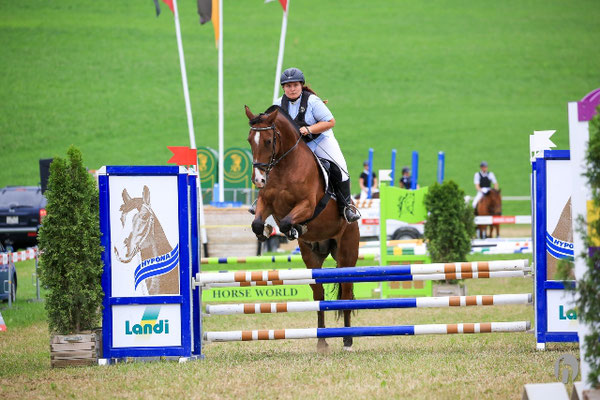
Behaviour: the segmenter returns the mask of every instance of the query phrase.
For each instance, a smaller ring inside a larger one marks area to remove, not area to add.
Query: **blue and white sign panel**
[[[569,150],[546,150],[532,164],[532,197],[534,252],[536,271],[535,279],[536,333],[537,347],[542,350],[547,342],[570,342],[578,340],[577,332],[578,326],[572,293],[565,290],[565,283],[556,276],[560,260],[573,261],[573,239],[570,178],[571,180],[570,155]]]
[[[184,167],[134,167],[108,166],[101,169],[99,175],[100,201],[100,215],[104,262],[103,285],[105,293],[103,323],[103,357],[108,359],[127,357],[174,356],[189,357],[198,346],[194,344],[199,338],[199,327],[196,333],[192,323],[191,283],[192,269],[190,249],[197,244],[197,234],[191,230],[191,221],[196,218],[195,176],[190,176]]]

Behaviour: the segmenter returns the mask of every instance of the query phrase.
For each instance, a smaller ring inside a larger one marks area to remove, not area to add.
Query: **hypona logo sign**
[[[129,320],[125,320],[125,335],[158,335],[162,334],[167,335],[169,334],[169,320],[158,320],[158,316],[160,311],[161,306],[147,306],[139,324]]]
[[[573,242],[564,241],[557,238],[550,234],[551,233],[546,232],[546,238],[547,250],[549,254],[558,259],[565,259],[570,261],[574,261],[574,246]]]

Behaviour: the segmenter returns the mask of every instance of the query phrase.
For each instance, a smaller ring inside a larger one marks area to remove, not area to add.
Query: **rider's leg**
[[[481,199],[483,196],[483,195],[482,191],[478,191],[473,201],[472,205],[474,209],[476,208],[478,203]]]
[[[331,163],[330,172],[330,178],[332,182],[332,185],[335,191],[337,199],[338,209],[341,215],[350,223],[358,220],[361,216],[352,201],[350,190],[350,179],[342,180],[343,176],[342,172],[338,166],[334,163]]]
[[[360,214],[353,204],[351,197],[349,176],[347,172],[347,165],[338,143],[333,134],[322,134],[315,140],[307,143],[309,147],[317,156],[332,161],[331,172],[331,176],[332,182],[335,189],[338,200],[338,206],[340,210],[340,214],[343,215],[348,222],[354,222],[360,218]]]

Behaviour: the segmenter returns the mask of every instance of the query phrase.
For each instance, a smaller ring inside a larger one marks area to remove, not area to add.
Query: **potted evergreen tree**
[[[101,317],[103,292],[101,286],[102,269],[99,221],[99,205],[98,192],[94,179],[86,170],[83,165],[81,152],[72,145],[68,150],[68,160],[56,156],[51,164],[47,193],[47,214],[39,233],[40,263],[40,279],[48,289],[45,305],[51,335],[51,365],[55,367],[73,365],[85,365],[97,362],[98,339],[93,331],[99,324]]]
[[[471,238],[475,232],[473,209],[464,200],[465,192],[452,180],[440,184],[436,183],[429,187],[425,200],[425,204],[428,214],[424,230],[424,235],[432,262],[436,263],[465,261],[471,250]],[[434,295],[466,295],[465,286],[456,286],[457,281],[448,281],[452,286],[437,285],[434,289]]]

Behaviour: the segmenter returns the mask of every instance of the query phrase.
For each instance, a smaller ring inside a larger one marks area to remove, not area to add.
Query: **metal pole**
[[[287,27],[287,20],[289,8],[291,0],[288,0],[287,5],[287,9],[283,13],[282,25],[280,39],[275,79],[273,99],[273,104],[277,100],[279,96],[280,86],[280,78],[285,48],[285,42]]]
[[[35,265],[36,285],[36,293],[37,297],[36,300],[39,301],[40,301],[40,288],[39,283],[38,264],[38,251],[36,248],[35,255]]]

